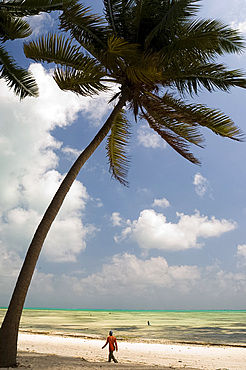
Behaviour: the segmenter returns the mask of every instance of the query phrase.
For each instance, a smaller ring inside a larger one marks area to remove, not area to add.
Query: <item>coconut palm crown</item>
[[[199,129],[202,125],[217,134],[236,140],[242,140],[242,134],[229,117],[217,110],[195,103],[189,104],[184,100],[187,95],[193,96],[203,88],[211,92],[216,89],[228,91],[235,86],[246,88],[245,74],[239,70],[228,70],[224,64],[214,62],[217,57],[229,53],[240,53],[243,49],[243,40],[238,32],[216,20],[202,19],[195,17],[199,9],[200,0],[104,0],[104,17],[92,14],[90,8],[86,7],[75,0],[60,16],[60,28],[71,36],[50,34],[24,46],[25,55],[37,61],[55,62],[57,66],[54,73],[54,79],[62,90],[69,90],[83,96],[98,94],[102,91],[108,89],[108,82],[117,84],[119,92],[113,96],[112,100],[124,97],[125,105],[118,115],[107,142],[107,151],[112,175],[125,185],[128,163],[126,156],[126,144],[128,143],[130,123],[126,119],[125,112],[128,108],[132,109],[135,116],[146,120],[151,128],[155,131],[176,151],[191,162],[198,164],[199,160],[189,151],[190,143],[201,147],[204,139]]]
[[[0,78],[4,79],[9,87],[13,89],[16,95],[17,95],[22,99],[28,96],[38,97],[38,87],[32,74],[27,70],[19,66],[7,50],[5,44],[7,41],[25,38],[31,35],[32,30],[27,21],[27,19],[23,19],[23,17],[39,14],[41,12],[50,12],[54,10],[61,10],[65,1],[59,0],[13,0],[9,1],[0,1]]]

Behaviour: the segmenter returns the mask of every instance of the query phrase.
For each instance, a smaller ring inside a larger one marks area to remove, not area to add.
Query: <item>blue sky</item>
[[[105,150],[105,141],[81,171],[66,200],[48,236],[40,257],[26,302],[27,307],[163,309],[246,309],[246,304],[246,198],[245,193],[246,175],[245,164],[246,144],[223,139],[205,130],[206,148],[193,150],[202,163],[200,167],[192,165],[167,146],[141,121],[136,122],[130,117],[133,123],[129,154],[132,158],[129,174],[129,188],[123,187],[110,177]],[[22,64],[29,65],[39,84],[40,96],[36,99],[27,98],[21,102],[0,80],[0,158],[1,164],[0,191],[0,236],[0,306],[7,306],[24,256],[36,227],[64,175],[80,152],[92,139],[112,108],[107,104],[109,93],[92,98],[80,98],[73,94],[60,91],[52,79],[52,72],[47,65],[34,64],[24,60],[21,50],[16,42],[12,46]],[[229,94],[216,92],[212,94],[202,93],[195,100],[226,112],[246,133],[245,113],[246,90],[235,89]],[[236,0],[232,9],[230,1],[202,1],[201,16],[221,19],[237,28],[246,36],[246,5],[244,1]],[[44,14],[31,20],[35,35],[44,33],[54,20],[52,15]],[[246,69],[246,53],[239,56],[230,56],[222,59],[229,67]],[[101,2],[97,0],[93,4],[98,12],[101,8]]]

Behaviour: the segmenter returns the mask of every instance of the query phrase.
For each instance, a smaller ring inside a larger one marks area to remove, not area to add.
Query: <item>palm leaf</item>
[[[197,20],[195,21],[186,23],[179,26],[175,35],[168,44],[164,43],[162,48],[159,53],[160,61],[166,64],[173,60],[174,58],[182,63],[187,59],[191,62],[195,60],[204,63],[213,61],[217,55],[222,55],[226,53],[241,53],[244,47],[244,41],[240,35],[239,32],[228,27],[217,21],[211,20]]]
[[[188,92],[191,96],[194,92],[196,95],[203,86],[206,89],[211,92],[217,89],[227,92],[230,91],[230,87],[236,87],[236,86],[244,88],[246,87],[246,80],[244,72],[240,70],[228,70],[221,64],[215,64],[213,63],[202,65],[194,63],[186,67],[185,65],[182,71],[176,65],[174,68],[177,74],[174,73],[173,83],[181,93]]]
[[[121,0],[104,0],[104,11],[106,18],[106,19],[111,26],[115,34],[117,33],[117,30],[119,26],[119,20],[122,9],[123,3],[125,3]]]
[[[195,164],[200,164],[200,161],[196,158],[194,156],[189,150],[190,145],[187,141],[180,136],[176,134],[172,131],[168,129],[165,125],[160,126],[151,115],[147,112],[142,115],[142,116],[148,123],[150,127],[162,137],[174,150],[186,159]],[[164,117],[163,122],[166,121]]]
[[[143,14],[144,4],[147,2],[143,0],[138,0],[140,1],[136,2],[136,9],[134,9],[134,21],[133,26],[135,37],[134,42],[136,42],[141,43],[139,39],[139,35],[141,31],[141,27],[144,19]]]
[[[46,62],[51,63],[53,62],[59,65],[64,65],[79,69],[83,69],[86,63],[89,61],[92,63],[92,58],[87,57],[81,52],[81,48],[77,46],[70,40],[65,36],[53,34],[49,34],[42,37],[35,41],[29,42],[28,44],[24,43],[24,52],[27,57],[32,59],[37,62]],[[94,61],[94,62],[96,66],[96,62]]]
[[[94,94],[98,94],[103,91],[107,91],[107,87],[100,82],[100,81],[104,74],[97,66],[96,67],[93,60],[92,63],[88,62],[85,67],[82,71],[80,71],[66,67],[63,69],[61,68],[57,68],[54,73],[54,78],[60,89],[65,90],[69,90],[83,96],[90,96]]]
[[[166,94],[161,98],[152,95],[152,98],[145,99],[144,106],[149,113],[150,111],[156,122],[162,126],[166,126],[177,134],[181,136],[191,143],[198,145],[204,140],[199,133],[197,127],[199,125],[208,128],[218,135],[239,141],[243,140],[244,136],[242,132],[234,123],[230,118],[219,111],[214,109],[211,109],[201,104],[185,104],[181,99],[176,99],[169,94]]]
[[[34,78],[31,73],[20,67],[16,64],[14,60],[0,44],[0,65],[2,65],[0,72],[0,78],[2,78],[6,81],[8,86],[13,89],[16,95],[20,96],[20,100],[27,96],[31,96],[38,97],[38,88]]]
[[[106,148],[108,158],[110,167],[110,172],[114,178],[115,178],[122,184],[126,186],[128,185],[127,179],[126,181],[129,165],[129,160],[127,156],[126,150],[126,146],[128,145],[130,136],[129,129],[130,125],[125,116],[123,110],[122,110],[115,120],[115,121],[112,127],[110,135],[108,136]]]
[[[104,64],[106,68],[112,71],[117,71],[119,68],[121,71],[125,70],[126,66],[133,63],[138,64],[140,56],[139,49],[139,45],[130,43],[119,37],[112,35],[107,39],[107,51],[98,54],[98,59]]]
[[[98,94],[99,92],[107,90],[107,87],[103,85],[100,81],[105,75],[104,69],[98,64],[96,60],[88,56],[82,54],[79,47],[75,46],[71,41],[64,36],[60,36],[50,34],[37,40],[24,45],[24,51],[26,56],[36,61],[45,61],[49,63],[53,62],[64,67],[65,68],[58,68],[54,74],[54,78],[58,85],[63,90],[70,90],[78,94],[85,96],[91,95],[95,93]]]
[[[11,15],[21,17],[25,16],[36,15],[40,13],[41,12],[50,12],[56,10],[62,10],[64,6],[65,6],[71,3],[71,0],[8,0],[10,1],[5,1],[0,3],[0,10],[7,10]]]
[[[107,38],[105,38],[105,34],[108,34],[105,31],[105,21],[103,17],[91,14],[90,13],[91,9],[80,4],[75,0],[71,5],[67,7],[59,17],[60,21],[60,29],[64,31],[69,32],[77,41],[94,55],[94,51],[98,49],[102,49],[106,50],[107,46]]]
[[[229,27],[221,22],[217,20],[212,20],[209,19],[205,20],[196,20],[186,25],[187,30],[186,32],[182,31],[182,35],[186,38],[191,38],[193,42],[194,48],[198,49],[199,48],[204,51],[206,50],[209,55],[222,55],[226,53],[239,53],[243,51],[244,45],[244,41],[242,37],[238,31]],[[196,47],[196,42],[198,43],[198,47]]]
[[[131,22],[130,23],[129,15],[136,2],[134,1],[136,0],[103,0],[104,6],[104,12],[106,19],[108,23],[111,27],[114,33],[121,37],[126,36],[127,33],[126,33],[129,27]]]
[[[148,35],[146,35],[145,42],[145,48],[147,48],[151,45],[156,51],[156,40],[161,38],[163,34],[172,35],[174,35],[178,25],[179,28],[181,22],[182,24],[185,19],[186,23],[188,18],[194,16],[198,10],[199,6],[196,2],[189,0],[181,0],[179,1],[165,1],[161,2],[158,8],[158,13],[162,15],[158,23],[153,25],[154,26]],[[147,9],[147,15],[148,17],[149,6]],[[167,38],[164,39],[167,41]]]
[[[170,95],[166,93],[162,98],[152,94],[147,95],[141,99],[143,99],[143,106],[146,111],[148,116],[153,118],[153,120],[157,123],[155,124],[161,131],[164,127],[164,130],[172,131],[176,136],[181,137],[185,140],[189,142],[198,146],[202,146],[201,143],[205,140],[199,131],[197,121],[199,116],[199,112],[195,115],[192,109],[193,106],[186,105],[180,100],[174,98]],[[200,114],[200,119],[203,118],[204,120],[204,114]],[[142,117],[145,118],[145,113],[143,113]]]
[[[154,89],[156,83],[160,81],[161,77],[161,73],[158,72],[155,65],[155,60],[152,54],[148,54],[140,50],[140,45],[132,43],[130,43],[119,37],[112,35],[108,40],[108,48],[103,57],[100,57],[100,61],[104,64],[106,68],[112,71],[111,73],[119,78],[124,75],[124,79],[133,84],[139,87],[148,85],[150,90]]]
[[[159,91],[158,85],[161,81],[162,75],[156,71],[155,67],[151,65],[147,66],[148,60],[144,58],[141,59],[139,59],[139,64],[136,64],[128,66],[125,70],[125,74],[129,82],[134,84],[136,88],[140,91],[144,91],[147,89],[150,91],[155,90]],[[144,65],[144,64],[145,59],[146,61],[146,65]]]
[[[28,23],[24,20],[20,18],[16,18],[12,16],[6,11],[0,10],[0,39],[4,42],[8,40],[12,40],[20,38],[24,38],[28,36],[32,33],[32,31]]]
[[[118,57],[123,58],[132,62],[132,64],[137,57],[136,54],[138,55],[139,53],[139,45],[137,44],[130,43],[124,39],[120,37],[113,35],[112,35],[108,38],[107,42],[108,48],[107,52],[113,54]]]
[[[123,38],[129,42],[136,43],[136,31],[135,33],[136,27],[137,9],[140,7],[143,0],[103,0],[104,6],[104,13],[110,29],[114,35]]]

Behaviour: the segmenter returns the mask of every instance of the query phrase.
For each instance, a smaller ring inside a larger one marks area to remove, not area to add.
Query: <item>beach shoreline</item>
[[[108,368],[114,366],[117,370],[140,369],[178,369],[215,370],[219,369],[234,370],[246,370],[246,347],[240,346],[197,344],[160,343],[156,342],[124,341],[118,340],[119,351],[115,353],[119,363],[117,364],[107,364],[108,348],[100,349],[105,342],[105,339],[92,339],[65,335],[37,334],[20,332],[18,343],[18,361],[19,367],[29,368],[34,370],[51,369],[77,369],[81,368],[95,370],[93,369]]]
[[[211,341],[207,342],[201,341],[177,340],[172,340],[156,338],[156,339],[153,338],[149,339],[137,337],[132,336],[128,338],[117,335],[118,340],[123,342],[140,343],[147,343],[168,344],[191,345],[204,346],[227,347],[233,347],[246,348],[246,344],[231,342],[215,342]],[[97,340],[104,340],[106,336],[91,334],[82,334],[66,332],[59,331],[55,332],[52,329],[51,331],[31,329],[19,329],[19,333],[23,334],[40,335],[58,337],[76,338],[80,339]]]

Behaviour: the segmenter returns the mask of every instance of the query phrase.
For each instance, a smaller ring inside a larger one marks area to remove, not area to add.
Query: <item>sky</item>
[[[246,155],[246,143],[240,143],[214,135],[207,130],[203,130],[206,141],[206,149],[194,148],[193,152],[202,162],[201,166],[192,165],[169,147],[141,121],[136,122],[129,116],[133,123],[129,151],[131,162],[128,179],[130,187],[124,187],[109,175],[104,141],[82,169],[71,189],[45,241],[26,300],[25,307],[128,309],[246,309],[246,197],[245,193],[246,175],[245,161]],[[17,55],[19,62],[30,68],[39,86],[39,98],[25,98],[22,102],[0,80],[0,159],[1,163],[0,192],[0,307],[8,305],[22,262],[36,228],[61,181],[77,156],[92,139],[111,111],[113,105],[107,104],[111,93],[104,93],[99,96],[83,98],[71,93],[59,90],[52,78],[52,68],[48,65],[37,64],[24,59],[21,44],[14,42],[9,46]],[[238,88],[228,93],[215,92],[211,94],[203,92],[195,100],[227,113],[246,134],[246,91]],[[234,1],[232,8],[230,0],[203,0],[200,17],[217,18],[241,30],[246,39],[246,2],[239,0]],[[33,37],[43,34],[56,22],[53,14],[43,14],[30,20],[33,30]],[[241,68],[246,70],[246,53],[240,55],[223,57],[223,62],[230,68]],[[95,0],[92,7],[97,11],[101,10],[101,1]]]

